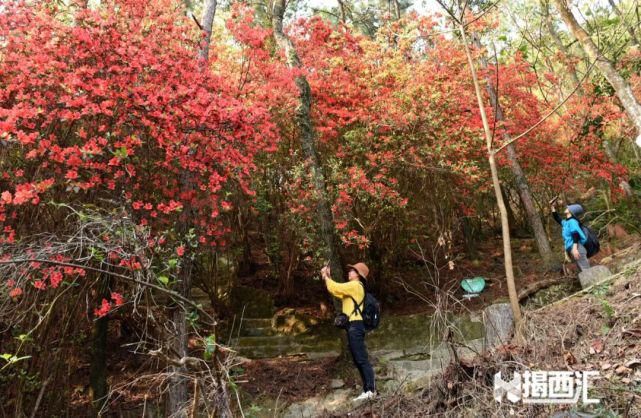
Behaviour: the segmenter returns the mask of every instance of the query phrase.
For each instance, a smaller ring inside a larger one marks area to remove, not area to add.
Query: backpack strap
[[[352,299],[354,305],[354,309],[352,313],[357,313],[363,317],[363,313],[359,307],[364,304],[366,297],[366,292],[364,284],[359,280],[359,283],[363,286],[364,294],[363,299],[359,305],[352,296],[348,296]]]

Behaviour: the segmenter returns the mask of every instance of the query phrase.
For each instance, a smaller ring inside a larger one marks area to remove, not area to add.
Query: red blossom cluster
[[[119,307],[124,304],[124,299],[121,294],[115,292],[111,292],[111,302],[106,299],[102,299],[100,307],[94,310],[94,315],[98,318],[104,317],[112,310],[117,307]]]

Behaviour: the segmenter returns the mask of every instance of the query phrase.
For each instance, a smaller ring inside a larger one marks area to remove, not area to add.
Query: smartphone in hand
[[[325,272],[328,276],[331,276],[329,264],[329,261],[326,261],[322,269],[321,270],[321,275],[322,277]]]

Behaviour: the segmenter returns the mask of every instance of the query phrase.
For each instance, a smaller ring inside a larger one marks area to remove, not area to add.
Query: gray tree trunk
[[[92,391],[93,416],[101,416],[101,411],[107,400],[109,392],[109,386],[107,380],[107,346],[108,328],[109,320],[108,316],[95,319],[92,336],[92,349],[90,369],[90,383]],[[98,296],[95,300],[99,301],[104,298],[108,300],[110,296],[108,291],[110,282],[107,276],[98,278]]]
[[[637,129],[637,134],[641,134],[641,106],[634,95],[632,90],[627,82],[616,70],[613,65],[601,52],[587,33],[579,24],[564,0],[554,0],[556,6],[563,20],[583,48],[588,57],[592,60],[615,90],[616,94],[629,117]]]
[[[340,281],[344,281],[337,240],[334,230],[333,219],[327,194],[326,182],[319,159],[316,146],[316,135],[311,116],[311,91],[308,81],[302,74],[294,79],[299,92],[299,103],[295,114],[296,124],[300,131],[299,135],[304,158],[311,172],[314,190],[316,194],[317,204],[316,211],[321,230],[321,235],[325,245],[324,251],[326,259],[330,262],[331,275],[334,279]],[[288,66],[292,68],[301,68],[301,63],[294,46],[290,39],[283,33],[283,19],[286,7],[285,0],[275,0],[273,6],[272,24],[276,43],[280,49],[284,51]]]
[[[167,408],[167,415],[183,418],[187,418],[189,396],[188,387],[187,370],[185,366],[176,366],[172,365],[170,383],[168,391]],[[187,345],[188,335],[186,313],[184,307],[177,305],[172,316],[174,329],[173,334],[170,338],[170,345],[173,349],[175,355],[180,359],[188,355]],[[212,29],[217,0],[206,0],[202,22],[202,28],[205,33],[202,46],[198,53],[198,58],[201,62],[201,68],[205,72],[208,60]],[[180,271],[178,277],[178,291],[184,298],[190,298],[192,282],[193,260],[193,253],[187,245],[181,261]],[[177,229],[180,236],[186,236],[192,227],[192,215],[193,209],[187,203],[183,209]],[[190,172],[185,170],[181,176],[181,190],[188,191],[194,188]]]
[[[213,25],[217,4],[217,0],[206,0],[206,4],[203,13],[202,22],[201,22],[203,30],[205,33],[203,44],[198,54],[199,59],[201,59],[203,63],[207,63],[208,61],[209,52]]]
[[[506,148],[507,157],[513,174],[515,178],[517,189],[528,219],[528,222],[533,231],[538,251],[544,263],[544,268],[549,269],[555,267],[554,256],[544,227],[532,196],[526,176],[520,164],[514,144],[510,143]],[[495,110],[495,116],[497,121],[503,121],[504,117],[503,110],[499,103],[496,88],[490,79],[486,78],[486,87],[490,100],[491,105]],[[482,54],[480,60],[482,68],[487,68],[488,64],[487,60]],[[503,136],[506,142],[511,142],[511,137],[507,132]],[[479,38],[475,37],[474,42],[479,49],[481,45]]]

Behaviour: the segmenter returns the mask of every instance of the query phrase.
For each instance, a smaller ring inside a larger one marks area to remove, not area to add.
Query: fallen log
[[[525,288],[519,293],[518,298],[520,302],[542,289],[565,282],[573,278],[565,276],[560,276],[540,281],[532,284]]]

